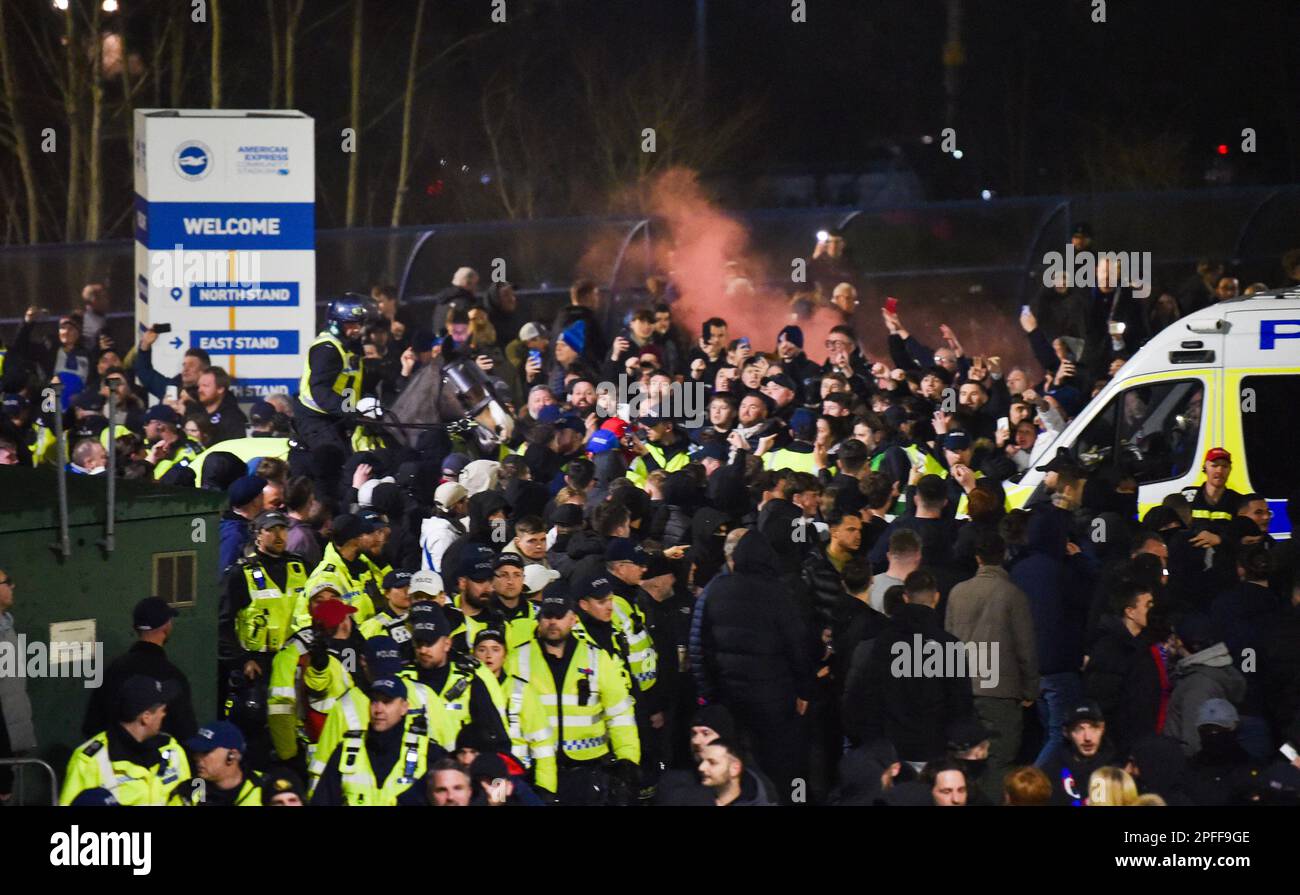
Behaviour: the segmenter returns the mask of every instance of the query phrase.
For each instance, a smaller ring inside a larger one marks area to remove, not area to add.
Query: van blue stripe
[[[1269,534],[1275,537],[1288,537],[1292,534],[1290,521],[1286,511],[1287,500],[1267,500],[1268,507],[1273,512],[1269,524]]]
[[[315,236],[314,203],[260,202],[150,202],[137,194],[135,198],[135,240],[151,250],[172,250],[178,245],[187,250],[313,250]]]

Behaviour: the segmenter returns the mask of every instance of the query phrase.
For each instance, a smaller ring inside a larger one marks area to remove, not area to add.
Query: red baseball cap
[[[356,612],[356,608],[339,600],[330,599],[318,602],[311,607],[310,613],[313,620],[326,628],[334,628],[341,624],[346,617]]]
[[[1204,461],[1205,464],[1221,460],[1231,463],[1232,461],[1231,454],[1225,449],[1221,447],[1215,447],[1208,450],[1205,456]]]

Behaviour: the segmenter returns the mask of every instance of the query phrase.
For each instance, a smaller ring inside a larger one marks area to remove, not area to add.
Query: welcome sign
[[[301,351],[315,336],[314,121],[298,111],[183,110],[135,110],[136,331],[161,323],[170,324],[171,331],[159,337],[152,352],[155,369],[169,376],[178,373],[185,350],[203,347],[231,375],[238,398],[248,402],[276,391],[295,392],[302,364]]]

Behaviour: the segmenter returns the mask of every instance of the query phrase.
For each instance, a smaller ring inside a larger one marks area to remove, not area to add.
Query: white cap
[[[371,396],[366,396],[357,401],[356,406],[356,412],[360,415],[373,419],[377,419],[383,416],[383,410],[377,399]]]
[[[420,593],[435,597],[444,593],[445,589],[441,576],[435,572],[427,570],[423,570],[412,574],[408,589],[408,594]]]
[[[450,510],[452,506],[469,496],[468,492],[465,487],[457,482],[444,482],[435,490],[434,497],[436,503],[444,510]]]
[[[529,593],[536,593],[541,591],[550,583],[559,579],[562,574],[558,571],[549,569],[539,564],[527,564],[524,569],[524,589]]]

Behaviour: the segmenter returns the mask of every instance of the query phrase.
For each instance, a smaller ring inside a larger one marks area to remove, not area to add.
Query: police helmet
[[[327,327],[329,332],[337,338],[344,339],[344,325],[350,323],[365,324],[379,316],[377,304],[369,297],[356,293],[348,293],[329,303],[327,310]]]

